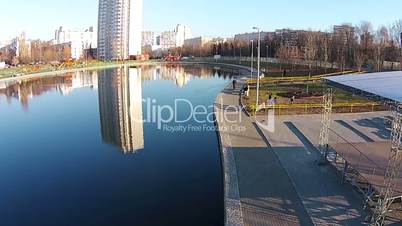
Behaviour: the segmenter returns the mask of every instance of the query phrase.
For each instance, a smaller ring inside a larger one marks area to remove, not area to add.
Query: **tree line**
[[[353,68],[359,70],[369,70],[380,71],[384,69],[384,64],[386,61],[393,62],[402,62],[401,34],[402,32],[402,20],[398,20],[388,26],[381,26],[375,30],[370,22],[364,21],[355,26],[345,24],[341,26],[334,26],[334,30],[327,32],[306,30],[302,31],[293,31],[292,35],[288,33],[269,35],[261,40],[261,56],[277,58],[281,62],[289,64],[294,64],[300,60],[305,60],[310,68],[319,62],[326,62],[343,70]],[[212,42],[201,47],[187,47],[172,49],[175,53],[183,55],[188,55],[204,57],[216,55],[240,57],[250,56],[252,51],[251,42],[246,40],[234,40],[217,43]],[[257,40],[254,40],[254,56],[257,56]],[[287,35],[293,37],[283,37]]]

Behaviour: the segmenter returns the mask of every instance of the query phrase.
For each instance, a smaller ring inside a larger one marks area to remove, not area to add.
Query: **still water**
[[[158,121],[152,120],[152,106],[169,106],[173,108],[177,99],[186,99],[194,105],[212,106],[217,94],[229,81],[232,74],[239,73],[234,70],[198,65],[186,66],[168,65],[160,66],[126,67],[96,71],[81,72],[11,83],[0,83],[0,225],[41,225],[108,225],[223,225],[223,193],[222,176],[217,136],[214,131],[203,131],[169,132],[162,127]],[[199,126],[197,121],[209,117],[201,115],[182,123],[171,121],[164,123],[165,128]],[[186,119],[192,108],[182,103],[176,111],[179,119]],[[165,110],[160,116],[167,119],[169,111]],[[201,125],[213,126],[209,121]],[[212,112],[212,108],[208,108],[208,113]]]

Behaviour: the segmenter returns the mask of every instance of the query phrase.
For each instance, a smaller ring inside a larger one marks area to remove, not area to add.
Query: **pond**
[[[73,72],[61,75],[0,84],[0,225],[139,225],[223,225],[224,217],[222,172],[218,140],[211,121],[212,107],[217,94],[230,82],[232,74],[239,74],[238,70],[202,65],[172,65],[124,67],[94,71]],[[196,117],[191,117],[196,110]]]

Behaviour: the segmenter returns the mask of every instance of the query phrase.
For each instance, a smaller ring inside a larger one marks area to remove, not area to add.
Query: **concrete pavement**
[[[291,180],[275,154],[269,147],[252,120],[244,112],[240,110],[236,113],[233,109],[239,109],[239,95],[241,82],[234,91],[231,84],[217,96],[215,108],[215,115],[217,119],[218,133],[220,137],[224,170],[225,188],[225,208],[226,214],[225,225],[314,225],[304,206]],[[230,111],[227,110],[229,106],[233,106]],[[240,119],[240,122],[235,120]]]
[[[216,100],[215,111],[221,144],[224,170],[225,186],[225,198],[226,218],[225,225],[362,225],[367,213],[363,208],[363,201],[351,185],[342,183],[335,170],[329,166],[321,166],[317,164],[318,154],[316,147],[318,141],[320,125],[320,115],[294,116],[277,116],[275,124],[275,132],[264,131],[258,127],[253,118],[248,117],[244,112],[240,110],[239,93],[243,83],[239,83],[234,91],[231,84],[220,93]],[[388,128],[381,128],[381,118],[388,113],[372,113],[372,115],[362,114],[350,114],[335,115],[332,128],[338,132],[347,136],[353,141],[363,141],[368,142],[386,140],[389,134]],[[263,123],[265,117],[260,116],[256,119]]]

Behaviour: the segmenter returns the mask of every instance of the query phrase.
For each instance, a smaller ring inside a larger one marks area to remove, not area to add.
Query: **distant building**
[[[178,24],[174,30],[170,31],[165,31],[161,33],[158,35],[155,34],[155,32],[147,31],[142,33],[143,39],[142,46],[147,48],[151,47],[152,50],[159,50],[157,49],[164,51],[177,47],[181,47],[183,46],[186,39],[191,39],[192,35],[190,27],[184,25]]]
[[[5,45],[1,48],[0,49],[0,54],[10,59],[15,58],[17,58],[21,60],[27,60],[31,58],[31,41],[26,39],[26,34],[23,32],[18,36],[5,43]]]
[[[97,34],[92,27],[84,31],[79,31],[71,30],[61,27],[55,31],[55,35],[54,42],[55,45],[63,45],[69,43],[71,48],[71,58],[75,59],[79,59],[83,57],[85,50],[91,49],[93,48],[97,48]]]
[[[231,41],[226,38],[216,37],[218,38],[212,38],[210,42],[214,43],[215,44],[224,43],[229,41]]]
[[[344,24],[342,25],[335,25],[333,31],[333,38],[336,43],[334,44],[342,44],[347,43],[348,40],[354,37],[355,37],[355,27],[349,24]]]
[[[162,32],[161,35],[157,36],[156,41],[156,43],[161,50],[167,50],[176,47],[176,33],[173,31],[165,31],[167,32]]]
[[[212,40],[211,38],[203,37],[195,37],[197,38],[188,39],[184,41],[184,45],[185,47],[196,48],[200,48],[207,44],[211,42]]]
[[[300,30],[283,29],[279,29],[274,32],[274,39],[281,43],[283,45],[290,46],[288,47],[293,47],[297,46],[298,40],[299,42],[300,37],[306,33],[306,31]]]
[[[176,47],[181,47],[184,45],[184,41],[192,38],[192,34],[191,29],[187,26],[179,24],[176,26],[175,33],[176,39],[175,41]]]
[[[156,39],[155,32],[149,31],[143,31],[142,34],[142,44],[143,48],[145,46],[152,46],[156,45]]]
[[[258,32],[252,32],[254,33],[250,33],[236,34],[234,37],[234,41],[239,41],[250,42],[252,40],[258,40],[259,36]],[[261,32],[261,40],[265,40],[273,35],[273,33],[271,32]]]
[[[141,55],[141,48],[143,12],[143,0],[99,0],[98,27],[98,58],[104,60],[122,60]]]

